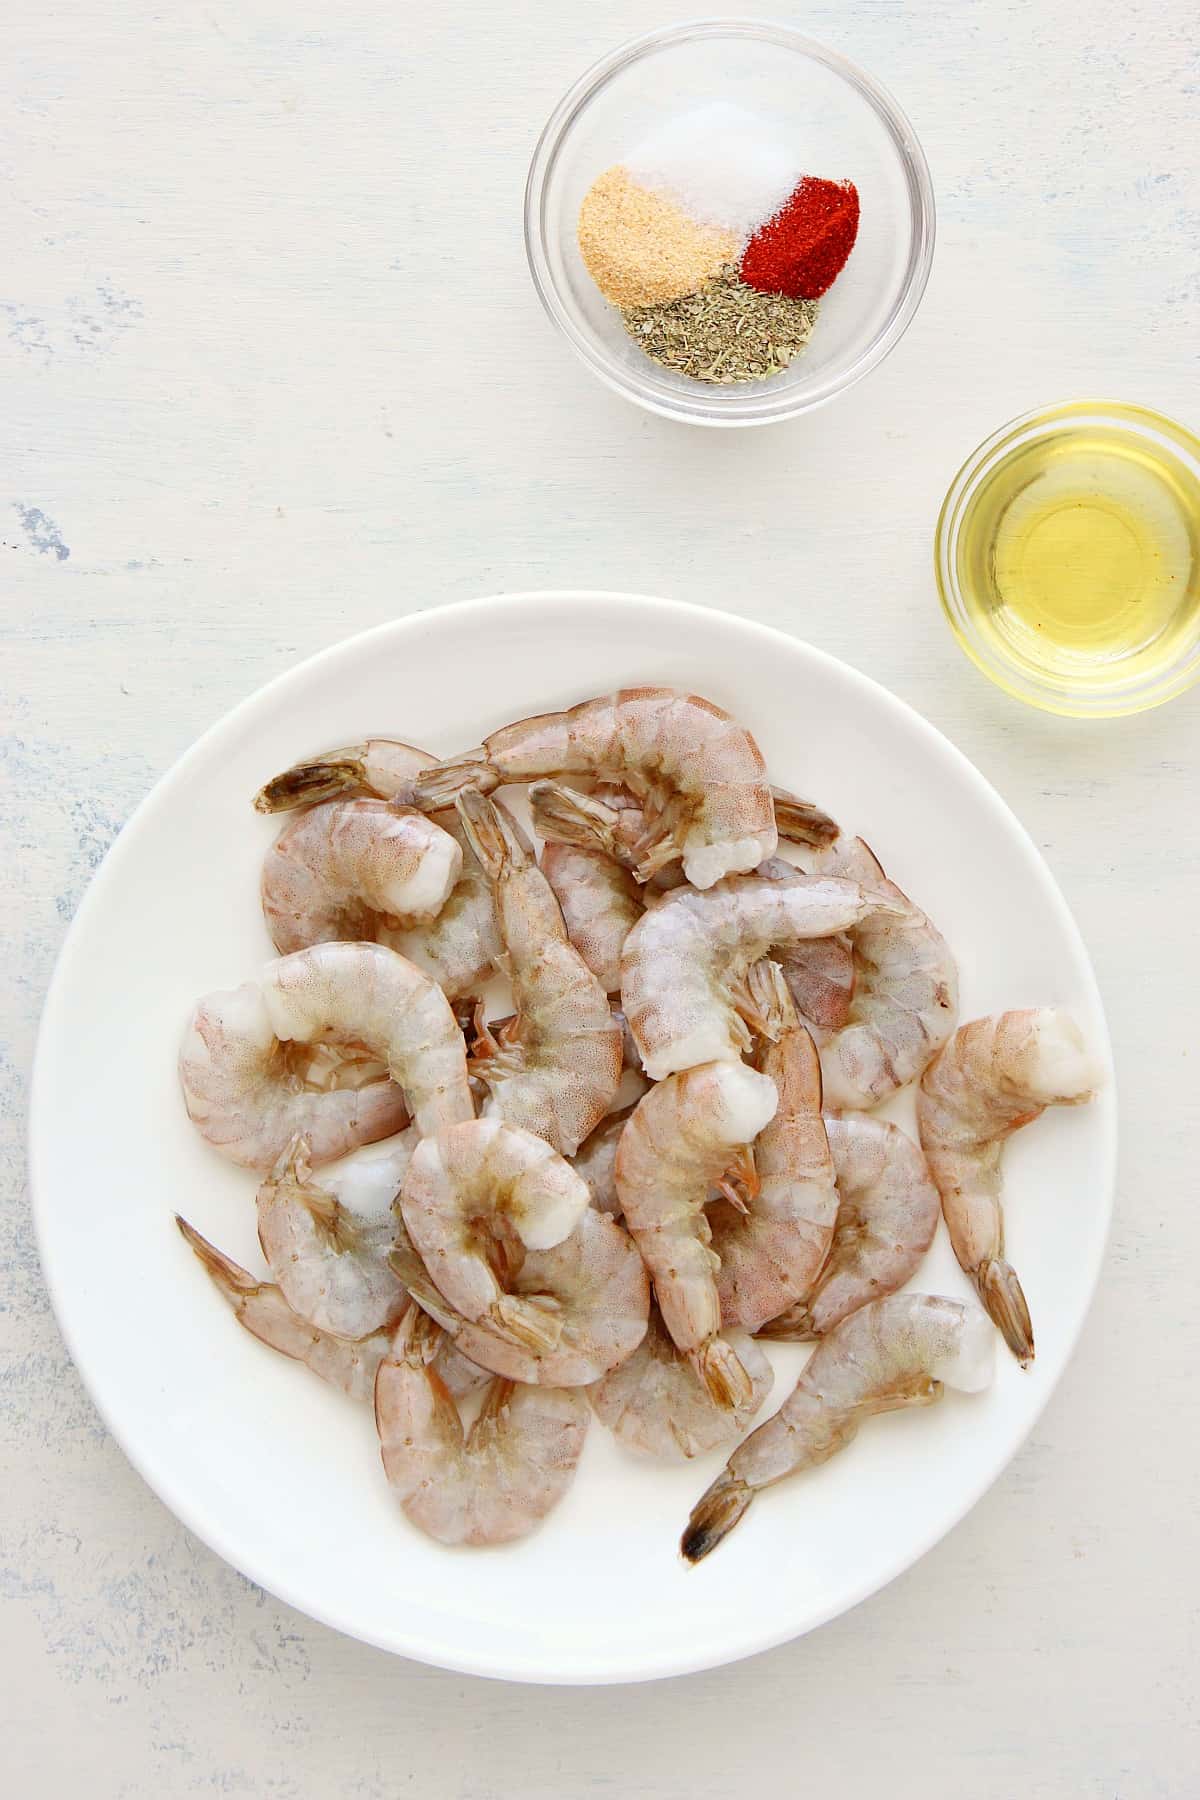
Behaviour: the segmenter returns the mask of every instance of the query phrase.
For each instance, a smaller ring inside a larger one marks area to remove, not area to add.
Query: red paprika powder
[[[855,184],[805,176],[779,212],[752,236],[739,266],[742,281],[762,291],[780,293],[793,298],[815,299],[825,294],[842,269],[855,243],[859,221],[859,199]]]

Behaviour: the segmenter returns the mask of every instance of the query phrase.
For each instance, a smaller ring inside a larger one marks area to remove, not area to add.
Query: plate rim
[[[594,1686],[632,1684],[720,1668],[797,1639],[847,1613],[910,1569],[962,1522],[1025,1444],[1075,1355],[1084,1324],[1092,1309],[1111,1232],[1117,1171],[1118,1111],[1112,1042],[1103,997],[1085,940],[1050,866],[1024,824],[994,786],[957,745],[912,706],[872,677],[800,636],[716,607],[616,589],[546,588],[509,591],[426,607],[339,639],[281,671],[223,712],[162,772],[126,819],[85,889],[60,946],[43,1001],[32,1064],[27,1127],[27,1167],[35,1242],[55,1321],[88,1396],[121,1452],[157,1498],[192,1534],[248,1580],[308,1618],[379,1650],[461,1674],[537,1686]],[[133,1448],[97,1390],[76,1344],[68,1296],[58,1282],[48,1244],[38,1145],[46,1128],[48,1071],[57,1018],[71,985],[74,958],[91,913],[120,874],[143,817],[185,771],[260,703],[304,682],[318,666],[353,657],[366,645],[408,635],[432,621],[539,605],[596,603],[633,614],[654,611],[707,620],[714,617],[755,639],[801,653],[832,669],[947,755],[995,818],[1025,843],[1049,904],[1072,942],[1104,1037],[1098,1049],[1107,1074],[1097,1110],[1104,1162],[1101,1227],[1085,1273],[1087,1295],[1057,1368],[1048,1375],[1018,1437],[987,1460],[981,1477],[965,1489],[951,1516],[914,1538],[886,1574],[869,1577],[794,1628],[742,1629],[731,1647],[652,1659],[620,1668],[574,1664],[566,1669],[464,1653],[428,1633],[366,1631],[330,1609],[297,1595],[297,1583],[263,1576],[255,1557],[232,1549],[215,1523],[193,1505],[152,1453]]]

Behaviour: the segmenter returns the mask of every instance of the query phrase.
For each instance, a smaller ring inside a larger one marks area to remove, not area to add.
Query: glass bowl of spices
[[[961,648],[1006,693],[1044,710],[1076,717],[1111,717],[1139,712],[1177,697],[1200,678],[1200,439],[1161,414],[1130,404],[1080,400],[1029,413],[1002,427],[970,456],[951,484],[938,521],[934,561],[942,605]]]
[[[558,104],[535,149],[526,188],[525,231],[531,274],[544,307],[575,351],[601,380],[636,403],[671,418],[709,426],[734,427],[777,422],[825,403],[868,373],[896,345],[916,311],[928,278],[934,243],[934,198],[928,168],[912,128],[890,95],[851,62],[780,23],[713,18],[657,31],[626,44],[589,70]]]

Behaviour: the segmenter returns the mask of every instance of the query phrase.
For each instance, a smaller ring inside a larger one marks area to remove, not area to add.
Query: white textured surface
[[[845,1796],[1157,1800],[1196,1785],[1196,1156],[1197,701],[1102,727],[1043,719],[1005,702],[957,656],[933,603],[929,541],[936,505],[961,456],[1002,418],[1047,399],[1100,391],[1200,419],[1196,92],[1200,79],[1192,6],[1004,2],[812,4],[803,23],[891,85],[922,135],[938,187],[940,246],[925,306],[894,358],[835,408],[773,433],[692,434],[627,408],[578,369],[535,309],[519,243],[520,188],[533,135],[561,91],[589,60],[652,21],[634,0],[511,9],[223,0],[195,10],[84,0],[54,9],[19,0],[5,14],[0,131],[5,252],[0,285],[0,543],[4,544],[5,932],[0,1247],[0,1739],[11,1785],[28,1794],[321,1796],[643,1794],[661,1800],[834,1786]],[[107,1441],[63,1353],[40,1283],[23,1191],[22,1095],[41,992],[67,918],[119,823],[175,754],[235,700],[309,650],[421,604],[538,583],[658,591],[724,606],[805,635],[892,686],[952,736],[1017,808],[1058,873],[1093,951],[1113,1026],[1124,1102],[1123,1176],[1107,1276],[1073,1365],[1023,1454],[961,1528],[887,1592],[811,1638],[730,1671],[626,1692],[516,1692],[403,1664],[333,1636],[264,1597],[187,1537]]]

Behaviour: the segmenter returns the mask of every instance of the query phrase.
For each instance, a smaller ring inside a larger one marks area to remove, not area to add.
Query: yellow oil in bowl
[[[1200,673],[1200,446],[1176,425],[1142,409],[1080,404],[1030,416],[999,433],[960,473],[939,523],[938,570],[945,608],[965,649],[999,684],[1039,705],[1070,713],[1129,712],[1171,697]]]

